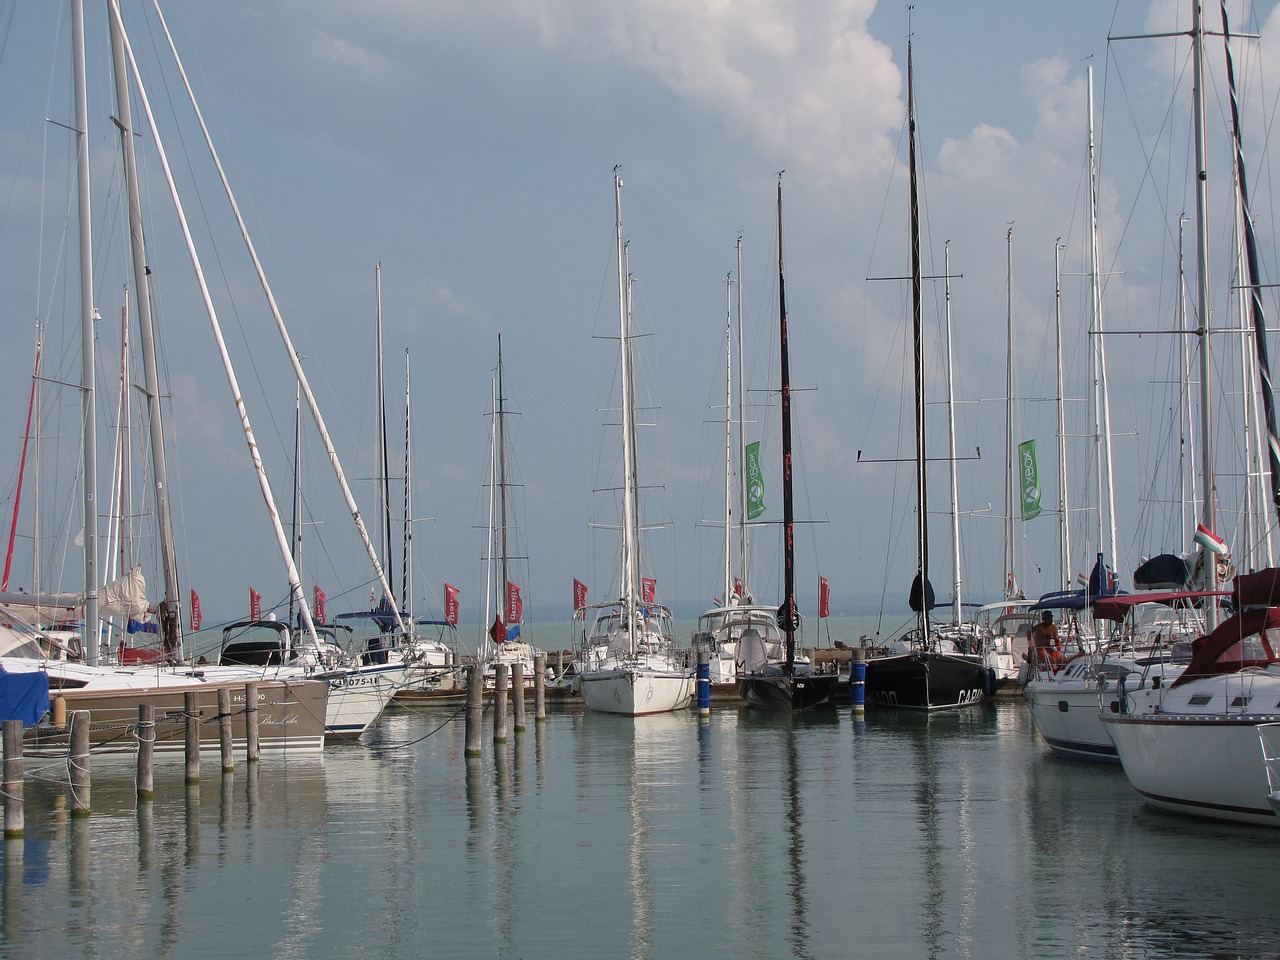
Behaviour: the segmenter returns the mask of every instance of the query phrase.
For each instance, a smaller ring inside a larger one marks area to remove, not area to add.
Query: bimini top
[[[1280,607],[1250,608],[1225,620],[1207,636],[1195,640],[1192,644],[1192,660],[1181,675],[1171,683],[1173,687],[1195,679],[1237,672],[1248,667],[1264,668],[1280,659],[1275,651],[1280,648],[1279,641],[1273,647],[1272,638],[1280,640]]]
[[[1140,604],[1155,603],[1167,606],[1201,606],[1205,597],[1226,597],[1231,595],[1224,591],[1162,591],[1115,595],[1095,599],[1092,604],[1094,618],[1122,622],[1130,611]]]

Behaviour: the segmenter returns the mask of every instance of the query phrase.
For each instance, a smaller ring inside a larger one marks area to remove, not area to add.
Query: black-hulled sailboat
[[[778,265],[780,320],[780,349],[784,535],[784,598],[776,616],[785,640],[781,651],[775,643],[769,643],[752,627],[744,631],[738,643],[738,687],[740,695],[752,706],[797,710],[807,709],[829,702],[838,680],[836,673],[818,673],[811,662],[796,655],[796,635],[800,622],[795,590],[794,540],[794,515],[792,485],[792,464],[791,395],[789,369],[788,328],[783,277],[782,208],[781,179],[779,175],[777,194]]]
[[[961,653],[951,640],[938,636],[929,619],[934,603],[934,592],[928,578],[929,558],[925,431],[925,382],[922,317],[921,267],[916,162],[916,129],[911,47],[908,43],[908,106],[909,202],[914,358],[914,389],[917,507],[918,569],[909,594],[910,607],[917,616],[917,626],[886,655],[868,659],[866,671],[866,694],[875,705],[928,711],[958,707],[982,701],[995,682],[981,655]]]

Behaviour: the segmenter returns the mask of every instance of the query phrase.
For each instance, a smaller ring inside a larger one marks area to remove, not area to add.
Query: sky
[[[415,613],[440,616],[446,582],[460,590],[463,620],[478,621],[485,605],[492,379],[501,335],[508,425],[513,577],[542,620],[568,619],[575,577],[599,600],[617,592],[618,320],[613,175],[618,166],[634,293],[646,568],[665,603],[695,612],[723,594],[725,322],[741,236],[747,439],[762,441],[768,511],[752,532],[751,590],[774,603],[780,586],[776,192],[780,170],[796,439],[797,570],[801,608],[813,616],[819,575],[831,583],[834,613],[903,612],[916,561],[909,297],[907,274],[906,59],[912,37],[919,143],[923,259],[925,287],[930,574],[940,601],[951,597],[953,573],[943,319],[949,286],[963,598],[998,600],[1006,584],[1005,531],[1011,528],[1019,586],[1032,596],[1088,572],[1101,541],[1123,581],[1146,555],[1189,551],[1198,495],[1197,429],[1180,429],[1182,397],[1198,395],[1197,354],[1180,355],[1179,230],[1183,224],[1190,317],[1195,307],[1189,40],[1107,38],[1188,30],[1190,2],[955,3],[615,0],[466,3],[168,2],[161,6],[369,529],[378,530],[374,267],[380,263],[393,511],[402,520],[406,351],[411,373]],[[10,334],[0,349],[0,529],[10,530],[38,324],[45,341],[37,444],[29,455],[10,586],[78,590],[80,350],[69,25],[65,4],[0,3],[0,281]],[[288,584],[148,130],[137,131],[162,356],[183,592],[198,590],[206,624],[245,616],[250,586],[280,610]],[[304,498],[302,582],[325,589],[330,614],[367,605],[372,571],[311,424],[294,471],[294,378],[149,4],[124,0],[123,16],[179,187],[263,459],[287,524],[297,473]],[[86,17],[98,350],[99,502],[110,500],[119,374],[119,319],[129,276],[104,4],[90,3]],[[1276,109],[1276,4],[1227,2],[1233,28],[1262,38],[1233,43],[1264,283],[1275,280],[1273,161],[1266,140]],[[1247,462],[1239,336],[1212,337],[1217,526],[1243,564],[1266,535],[1244,523]],[[1207,42],[1208,242],[1213,328],[1238,327],[1223,41]],[[1100,296],[1115,494],[1099,478],[1091,368],[1086,70],[1093,65]],[[1006,525],[1006,439],[1037,441],[1043,515]],[[156,586],[141,440],[135,441],[130,548]],[[1069,563],[1060,566],[1056,331],[1062,325]],[[1013,428],[1004,417],[1012,326]],[[1115,547],[1098,506],[1114,498]]]

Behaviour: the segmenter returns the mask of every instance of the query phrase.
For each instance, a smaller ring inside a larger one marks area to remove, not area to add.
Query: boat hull
[[[837,674],[816,674],[812,673],[789,675],[780,670],[771,670],[741,675],[738,680],[738,692],[748,705],[765,709],[800,710],[811,709],[830,703],[838,681]]]
[[[686,708],[691,701],[694,685],[692,676],[688,673],[624,667],[615,669],[584,673],[580,678],[580,692],[586,707],[594,711],[634,716],[662,713]]]
[[[1169,714],[1103,716],[1103,721],[1130,782],[1149,804],[1161,809],[1196,816],[1280,828],[1280,819],[1269,804],[1270,789],[1257,725],[1275,720],[1275,715],[1204,716]]]
[[[1115,746],[1102,723],[1098,684],[1091,680],[1058,680],[1041,678],[1029,681],[1024,688],[1024,694],[1037,730],[1051,751],[1059,756],[1114,763],[1120,763]],[[1108,697],[1104,691],[1103,708],[1109,710],[1117,695],[1112,690]]]
[[[868,659],[866,670],[866,699],[877,706],[926,711],[958,708],[981,703],[986,697],[992,684],[990,673],[983,662],[955,655],[936,653],[904,653]]]
[[[325,728],[326,737],[349,740],[358,739],[379,717],[396,692],[407,687],[411,666],[401,663],[378,666],[367,666],[337,675],[321,677],[329,686]]]
[[[77,710],[90,712],[90,749],[94,754],[135,753],[140,704],[149,703],[155,710],[154,751],[158,754],[185,752],[186,692],[195,692],[200,719],[199,732],[201,750],[218,751],[220,744],[218,689],[230,689],[234,750],[246,750],[245,683],[198,683],[188,690],[178,686],[118,690],[50,689],[50,697],[64,697],[68,716]],[[317,753],[323,750],[329,685],[321,680],[257,683],[259,748],[264,752]],[[69,727],[42,725],[28,729],[24,747],[31,754],[65,754],[69,744]]]

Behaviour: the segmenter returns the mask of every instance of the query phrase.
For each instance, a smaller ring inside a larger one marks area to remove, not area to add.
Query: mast
[[[389,597],[393,596],[390,583],[370,537],[342,468],[335,448],[306,376],[259,258],[213,142],[163,15],[157,7],[157,14],[169,48],[182,76],[184,87],[197,119],[253,264],[296,377],[302,383],[304,395],[345,501],[376,577]],[[413,633],[406,629],[397,604],[392,603],[392,614],[398,630],[413,640]]]
[[[500,581],[498,585],[498,597],[505,596],[506,586],[509,581],[508,512],[505,455],[505,405],[501,337],[499,333],[498,338],[498,347],[495,414],[496,418],[496,434],[498,518],[499,563]],[[504,604],[499,602],[496,609],[504,609]]]
[[[414,520],[412,494],[412,448],[410,370],[410,350],[406,346],[405,353],[405,439],[404,462],[404,530],[402,583],[403,589],[403,606],[406,620],[412,629],[415,624],[413,606],[412,572],[413,560],[412,527]]]
[[[480,625],[480,635],[479,642],[482,655],[487,656],[491,639],[488,631],[491,623],[489,602],[496,601],[496,587],[494,581],[494,567],[497,550],[496,543],[495,507],[497,482],[497,402],[498,390],[496,375],[491,378],[491,409],[493,413],[490,438],[491,452],[489,467],[487,541],[485,549],[485,572],[484,609]]]
[[[784,632],[786,644],[786,660],[784,671],[789,676],[793,675],[795,660],[795,634],[799,624],[798,608],[795,590],[793,484],[792,469],[792,437],[788,326],[785,297],[781,176],[781,171],[778,176],[777,195],[778,265],[779,286],[782,458],[783,464],[782,486],[784,538],[784,598],[779,613],[779,624]]]
[[[1055,323],[1056,357],[1056,394],[1058,474],[1059,486],[1059,550],[1060,584],[1063,589],[1071,589],[1071,560],[1066,435],[1065,398],[1061,304],[1061,282],[1063,246],[1059,237],[1055,242],[1054,255]]]
[[[623,498],[622,565],[623,611],[626,621],[630,652],[635,653],[635,622],[637,607],[638,574],[637,567],[638,559],[637,478],[634,391],[631,342],[631,288],[621,214],[621,192],[622,182],[616,166],[614,172],[615,212],[618,266],[620,330],[620,357],[623,447]]]
[[[1204,56],[1201,0],[1193,0],[1192,44],[1193,48],[1193,116],[1196,166],[1196,188],[1197,254],[1198,270],[1196,335],[1199,341],[1200,404],[1202,497],[1200,522],[1212,532],[1215,528],[1215,508],[1216,484],[1214,477],[1212,455],[1212,416],[1208,252],[1207,200],[1207,155],[1204,122]],[[1201,547],[1208,589],[1217,589],[1217,567],[1214,555]],[[1205,627],[1207,632],[1215,628],[1218,622],[1216,602],[1205,604]]]
[[[723,604],[730,605],[733,587],[732,568],[733,484],[734,478],[732,404],[733,386],[732,367],[732,299],[733,277],[730,273],[725,279],[727,304],[725,332],[726,352],[726,398],[724,436],[725,453],[724,504],[725,542]]]
[[[293,476],[292,531],[291,545],[295,566],[301,567],[302,545],[302,521],[301,460],[301,387],[296,385],[295,390],[295,439],[293,455]],[[288,611],[288,622],[293,628],[295,612],[294,598],[291,593]]]
[[[926,474],[925,411],[925,377],[923,341],[920,237],[916,147],[916,124],[912,48],[910,40],[908,46],[909,219],[911,254],[911,282],[913,329],[914,392],[917,507],[918,570],[910,592],[910,605],[917,614],[922,643],[928,643],[930,635],[929,611],[933,605],[933,591],[928,578],[929,556]]]
[[[149,441],[164,591],[164,595],[158,606],[158,617],[164,651],[176,659],[182,659],[180,599],[176,554],[176,544],[168,482],[161,403],[161,389],[155,345],[155,334],[149,283],[150,269],[147,260],[138,182],[135,142],[122,29],[114,17],[110,17],[111,36],[118,117],[116,121],[120,136],[127,197],[133,271],[136,295],[145,393],[148,415]]]
[[[142,105],[145,111],[190,260],[200,288],[201,297],[215,340],[233,398],[276,541],[284,562],[291,590],[299,606],[306,630],[317,652],[322,650],[301,585],[257,443],[252,428],[203,270],[163,144],[158,135],[154,115],[126,36],[119,21],[120,13],[117,0],[110,0],[110,15],[120,28],[121,36]],[[301,374],[300,364],[294,353],[295,372]],[[96,593],[94,607],[96,612]]]
[[[1089,175],[1089,267],[1093,348],[1091,355],[1094,361],[1095,445],[1098,457],[1097,499],[1098,507],[1098,551],[1110,557],[1113,565],[1118,565],[1116,554],[1117,540],[1110,418],[1105,346],[1101,305],[1096,151],[1094,135],[1094,118],[1093,68],[1091,63],[1087,70],[1087,132]]]
[[[1016,598],[1022,592],[1017,584],[1016,563],[1016,537],[1014,527],[1015,512],[1013,434],[1014,430],[1013,400],[1014,394],[1014,350],[1012,294],[1012,228],[1008,227],[1006,238],[1006,332],[1007,340],[1006,363],[1005,452],[1005,501],[1004,514],[1005,524],[1004,537],[1006,582],[1005,589],[1006,599]]]
[[[376,412],[378,435],[379,476],[377,481],[380,518],[380,554],[386,573],[389,592],[387,599],[394,608],[399,606],[395,598],[390,563],[391,526],[389,459],[387,436],[382,327],[381,261],[375,266],[375,297],[376,301],[375,318],[376,365]]]
[[[738,236],[736,245],[737,265],[736,275],[737,281],[736,311],[737,315],[737,347],[739,376],[737,395],[738,417],[738,466],[739,524],[739,572],[742,579],[745,592],[749,589],[747,515],[745,480],[746,469],[745,432],[745,382],[743,312],[742,251],[742,237]]]
[[[1230,50],[1230,34],[1226,7],[1224,2],[1221,6],[1224,44],[1232,117],[1232,139],[1238,197],[1238,213],[1243,229],[1246,275],[1244,283],[1252,329],[1263,416],[1267,433],[1270,499],[1280,519],[1280,440],[1277,436],[1276,414],[1266,338],[1265,317],[1262,305],[1256,235],[1254,229],[1242,143],[1242,136],[1232,57]]]
[[[94,301],[92,270],[92,237],[84,21],[82,0],[72,0],[72,25],[76,128],[79,256],[82,365],[83,493],[82,511],[84,551],[85,607],[82,645],[87,664],[98,665],[100,644],[97,503],[97,443],[95,411],[94,323],[97,317]]]
[[[963,620],[961,553],[961,531],[960,527],[954,399],[954,379],[953,372],[951,295],[949,265],[949,240],[944,244],[945,341],[947,366],[947,418],[948,422],[953,566],[953,623],[959,625]]]

